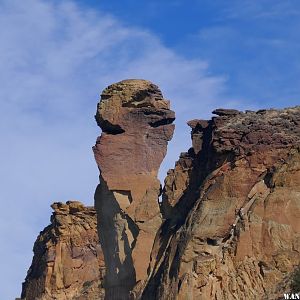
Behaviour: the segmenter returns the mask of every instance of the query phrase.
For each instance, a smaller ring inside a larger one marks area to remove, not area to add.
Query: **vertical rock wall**
[[[187,154],[182,154],[174,169],[170,171],[166,179],[163,197],[163,212],[167,219],[161,227],[152,252],[152,269],[142,299],[276,299],[289,290],[289,286],[285,284],[285,290],[276,290],[300,262],[300,135],[300,107],[283,110],[266,110],[242,113],[234,110],[219,109],[213,112],[219,116],[209,121],[191,120],[193,147]]]

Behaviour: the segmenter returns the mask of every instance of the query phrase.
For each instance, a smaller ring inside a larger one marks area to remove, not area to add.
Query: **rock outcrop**
[[[103,131],[93,148],[96,161],[100,171],[100,182],[95,193],[95,209],[85,207],[78,202],[56,203],[52,206],[54,210],[50,225],[41,232],[34,246],[34,258],[23,286],[22,299],[33,300],[67,299],[112,300],[140,299],[145,300],[188,300],[278,299],[288,292],[292,274],[300,262],[300,106],[281,110],[265,110],[241,112],[237,110],[217,109],[213,112],[216,116],[209,120],[194,120],[187,122],[191,128],[192,148],[181,154],[173,169],[168,172],[163,190],[157,178],[157,172],[166,153],[168,140],[172,139],[174,115],[158,87],[146,80],[126,80],[110,86],[104,90],[97,108],[96,121]],[[162,193],[162,204],[157,200]]]
[[[61,203],[55,203],[51,205],[54,210],[51,219],[51,224],[42,231],[35,242],[34,249],[34,257],[23,286],[22,291],[22,299],[31,300],[51,300],[55,299],[60,300],[79,300],[104,299],[103,281],[105,270],[104,259],[97,232],[97,224],[96,211],[91,207],[84,207],[79,201],[69,201],[65,204]]]
[[[142,288],[144,282],[147,278],[147,271],[150,260],[150,255],[156,233],[162,222],[158,199],[161,192],[160,182],[157,178],[158,170],[167,150],[167,143],[172,137],[174,129],[173,122],[175,118],[174,112],[170,110],[169,101],[165,100],[157,86],[148,81],[142,80],[126,80],[110,86],[103,91],[97,110],[96,121],[103,131],[94,148],[95,158],[100,170],[100,183],[95,193],[95,205],[98,216],[98,227],[100,242],[103,249],[106,266],[105,289],[107,299],[128,299],[137,295]]]
[[[300,262],[300,107],[282,110],[265,110],[242,113],[238,111],[221,109],[213,111],[219,116],[209,121],[193,120],[188,123],[192,128],[193,148],[182,154],[174,169],[169,171],[165,184],[162,209],[166,220],[161,227],[152,252],[152,265],[147,286],[143,294],[144,299],[275,299],[276,289]]]

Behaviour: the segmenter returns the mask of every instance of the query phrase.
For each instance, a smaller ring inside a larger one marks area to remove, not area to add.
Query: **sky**
[[[48,225],[51,213],[50,204],[56,201],[80,200],[87,205],[93,205],[93,194],[98,181],[98,172],[91,149],[100,131],[93,119],[101,91],[109,84],[128,78],[141,78],[149,80],[158,85],[176,113],[176,126],[174,138],[169,145],[167,156],[162,165],[159,175],[162,181],[169,168],[173,167],[180,153],[190,148],[190,131],[185,122],[195,118],[210,118],[212,109],[223,107],[241,109],[279,108],[298,105],[300,97],[300,2],[285,0],[217,0],[213,1],[203,0],[138,1],[130,0],[64,0],[0,0],[0,131],[1,137],[0,158],[1,162],[0,175],[1,182],[0,243],[0,299],[9,300],[19,296],[22,282],[31,263],[33,244],[39,232]]]

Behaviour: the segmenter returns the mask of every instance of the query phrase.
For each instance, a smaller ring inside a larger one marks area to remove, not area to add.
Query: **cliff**
[[[162,190],[157,177],[157,171],[166,153],[167,143],[172,137],[175,117],[159,88],[150,82],[142,80],[126,80],[110,86],[104,90],[97,108],[96,121],[103,131],[93,149],[100,172],[100,183],[95,192],[95,209],[83,207],[80,203],[55,204],[51,223],[39,236],[34,247],[34,258],[23,286],[22,299],[229,299],[277,299],[289,290],[290,276],[300,262],[300,107],[277,110],[243,111],[218,109],[213,112],[216,116],[209,120],[193,120],[187,123],[191,128],[192,148],[181,154],[173,169],[169,170]],[[162,204],[157,201],[162,193]]]
[[[152,253],[153,266],[143,295],[144,299],[229,299],[273,299],[279,286],[300,261],[300,152],[300,107],[282,110],[265,110],[242,113],[237,111],[220,109],[213,112],[219,116],[208,120],[195,120],[188,122],[192,129],[193,148],[182,154],[174,169],[169,172],[165,182],[163,198],[162,212],[166,219],[158,234]],[[290,288],[285,286],[285,292]]]

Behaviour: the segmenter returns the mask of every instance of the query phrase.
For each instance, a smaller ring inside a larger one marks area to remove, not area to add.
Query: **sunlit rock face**
[[[111,85],[104,90],[97,108],[96,120],[101,129],[102,133],[93,149],[96,161],[100,170],[100,184],[95,191],[95,205],[98,215],[98,227],[100,242],[103,249],[106,266],[106,276],[105,283],[107,299],[125,299],[136,296],[140,291],[147,277],[147,270],[149,265],[151,252],[156,233],[162,222],[158,198],[161,192],[160,182],[157,178],[158,170],[167,150],[167,143],[172,137],[174,129],[173,122],[175,118],[174,112],[170,110],[169,101],[165,100],[157,86],[148,81],[142,80],[126,80]]]
[[[192,138],[193,146],[188,153],[183,153],[173,169],[168,172],[163,193],[162,212],[166,220],[159,230],[151,256],[151,269],[148,282],[143,294],[143,299],[224,299],[279,299],[289,289],[288,277],[300,260],[300,107],[281,110],[264,110],[244,113],[234,110],[218,109],[213,112],[218,116],[208,120],[193,120],[188,123],[192,130]]]
[[[51,205],[54,211],[51,217],[51,224],[44,229],[39,235],[34,245],[34,256],[22,289],[22,299],[31,300],[50,300],[54,299],[61,300],[87,300],[104,299],[104,289],[102,285],[105,272],[105,267],[103,253],[98,240],[96,210],[92,207],[86,207],[78,201],[68,201],[67,204],[58,202]]]

